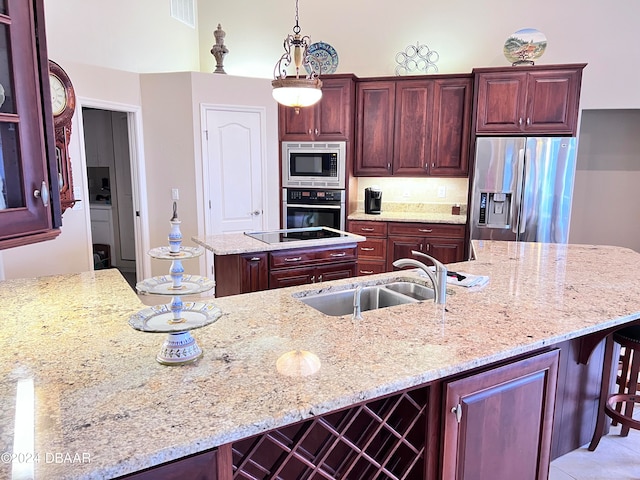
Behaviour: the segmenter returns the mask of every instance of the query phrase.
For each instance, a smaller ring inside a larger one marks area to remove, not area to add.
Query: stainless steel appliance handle
[[[287,202],[286,207],[303,208],[309,208],[311,207],[315,209],[338,209],[343,208],[339,205],[327,205],[305,204],[292,204],[288,203]]]
[[[518,151],[517,180],[515,196],[512,200],[514,204],[511,213],[511,218],[512,232],[516,234],[519,232],[520,228],[522,194],[524,177],[525,157],[525,149],[523,148]]]

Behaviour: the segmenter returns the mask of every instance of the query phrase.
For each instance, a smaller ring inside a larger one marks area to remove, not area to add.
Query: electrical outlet
[[[171,192],[172,196],[172,200],[176,201],[179,200],[179,192],[178,188],[172,188]]]
[[[438,198],[445,198],[446,196],[446,188],[443,184],[442,186],[439,186],[438,189],[437,194]]]

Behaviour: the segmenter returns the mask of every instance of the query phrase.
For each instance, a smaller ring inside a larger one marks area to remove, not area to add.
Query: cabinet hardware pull
[[[314,131],[315,134],[317,135],[319,132],[317,128],[315,128]]]
[[[426,250],[429,251],[430,251],[430,245],[428,242],[426,245]]]
[[[374,249],[375,248],[367,247],[361,247],[361,250],[364,251],[373,251]]]
[[[389,162],[387,165],[387,170],[391,170],[391,165]]]
[[[523,121],[523,119],[521,118],[519,118],[518,123],[520,126],[522,125]]]
[[[260,261],[260,258],[258,257],[253,257],[249,260],[252,261]]]
[[[531,121],[529,117],[528,117],[526,121],[526,124],[529,125],[531,124]]]
[[[420,251],[424,250],[423,249],[423,245],[424,244],[420,243],[419,248]]]
[[[284,261],[287,262],[292,262],[299,261],[303,258],[301,257],[294,257],[290,258],[285,258]]]
[[[311,276],[311,283],[315,283],[315,276]]]
[[[47,185],[45,181],[43,181],[41,186],[41,190],[34,190],[33,194],[35,198],[41,198],[42,202],[45,207],[48,207],[49,201],[49,191]]]
[[[418,229],[418,231],[426,233],[430,233],[434,230],[430,229]]]
[[[373,274],[374,272],[370,270],[360,270],[360,273],[363,274]]]
[[[460,423],[462,418],[462,406],[459,404],[458,404],[451,409],[451,413],[455,414],[457,422],[458,423]]]
[[[339,253],[331,253],[330,256],[333,257],[342,257],[346,255],[346,252],[341,252]]]
[[[374,231],[376,229],[369,227],[361,227],[361,231],[370,232]]]
[[[320,282],[324,281],[323,280],[323,276],[321,275],[323,274],[319,275],[318,280]]]

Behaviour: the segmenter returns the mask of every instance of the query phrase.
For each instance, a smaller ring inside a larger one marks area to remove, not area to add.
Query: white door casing
[[[266,203],[265,194],[266,146],[266,129],[265,120],[266,110],[262,107],[252,107],[217,105],[210,105],[202,107],[203,131],[203,179],[205,210],[205,235],[263,230],[266,216],[263,210]],[[211,277],[213,269],[213,255],[207,250],[206,270]]]

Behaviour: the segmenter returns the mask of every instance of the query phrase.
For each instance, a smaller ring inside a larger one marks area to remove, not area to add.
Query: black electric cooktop
[[[246,235],[269,244],[275,244],[305,240],[315,240],[329,238],[334,238],[349,237],[347,233],[337,230],[324,227],[310,227],[306,228],[302,228],[278,230],[263,232],[245,232]]]

